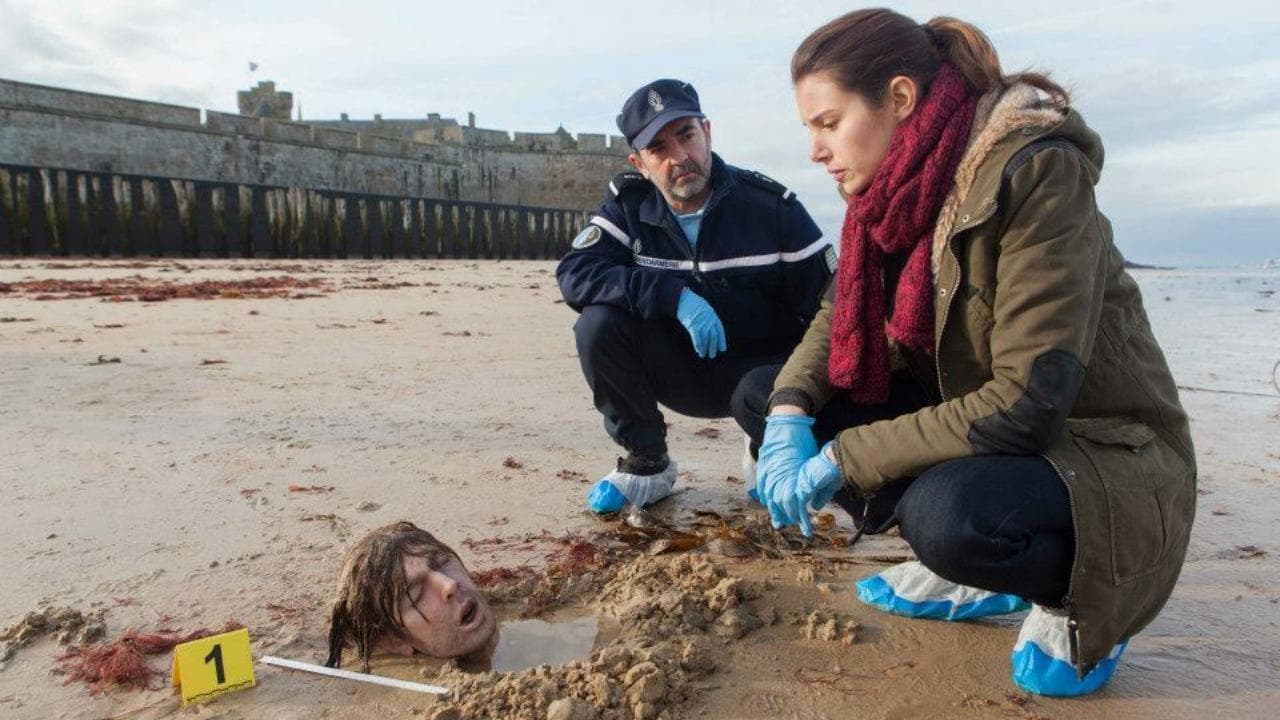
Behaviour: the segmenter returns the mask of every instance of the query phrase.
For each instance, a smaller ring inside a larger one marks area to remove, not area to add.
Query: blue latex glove
[[[836,464],[826,456],[827,446],[818,452],[803,463],[794,475],[787,474],[771,488],[768,505],[772,516],[781,520],[781,528],[796,523],[805,537],[813,537],[812,524],[808,509],[811,503],[815,510],[826,505],[841,486],[842,474]],[[779,521],[775,518],[774,526],[779,528]],[[774,514],[775,506],[779,510]]]
[[[812,529],[806,506],[818,511],[830,502],[843,483],[843,475],[838,466],[832,459],[832,443],[828,442],[818,453],[807,461],[801,468],[795,483],[795,494],[801,510],[800,524],[803,534],[807,537],[812,536]]]
[[[812,428],[815,421],[813,417],[802,415],[769,415],[766,420],[765,434],[758,454],[755,492],[758,500],[764,504],[769,511],[773,526],[777,528],[797,522],[779,501],[789,496],[790,491],[782,492],[779,486],[788,482],[794,483],[802,465],[818,451]]]
[[[809,523],[808,512],[800,501],[796,488],[798,473],[798,468],[796,472],[787,472],[776,482],[772,485],[766,505],[770,513],[772,525],[776,529],[781,529],[791,525],[798,524],[806,536],[811,536],[812,531]]]
[[[679,297],[676,315],[678,320],[686,329],[690,336],[697,355],[704,358],[714,358],[718,353],[726,351],[727,347],[725,332],[721,321],[712,306],[701,297],[685,287]]]

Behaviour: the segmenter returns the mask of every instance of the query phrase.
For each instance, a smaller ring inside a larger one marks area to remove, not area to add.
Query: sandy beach
[[[848,549],[849,518],[833,516],[815,545],[759,532],[763,511],[748,504],[740,466],[742,435],[732,420],[696,420],[668,413],[670,449],[680,468],[677,494],[651,512],[659,527],[722,540],[682,553],[678,535],[636,537],[585,511],[585,492],[619,454],[602,429],[580,372],[570,329],[576,315],[560,301],[552,262],[446,261],[23,260],[0,261],[0,481],[3,485],[0,627],[44,606],[100,614],[107,641],[132,628],[145,632],[221,627],[230,620],[249,628],[255,654],[323,662],[332,578],[345,545],[368,529],[399,519],[414,520],[454,546],[473,571],[526,567],[539,572],[579,540],[600,551],[585,561],[592,582],[558,587],[542,618],[581,629],[588,614],[601,617],[595,654],[575,660],[532,651],[541,671],[470,675],[429,661],[378,660],[375,672],[469,689],[452,707],[423,695],[257,666],[258,687],[185,709],[161,676],[149,690],[108,689],[98,694],[56,672],[67,647],[45,634],[15,649],[0,671],[0,718],[465,718],[494,710],[474,698],[526,688],[613,686],[632,710],[649,664],[665,679],[644,710],[662,718],[1267,718],[1280,702],[1280,404],[1272,373],[1280,353],[1280,271],[1137,271],[1153,325],[1183,392],[1198,452],[1201,495],[1191,547],[1178,588],[1162,615],[1131,643],[1113,683],[1093,697],[1067,701],[1025,696],[1009,680],[1008,657],[1022,616],[963,624],[911,621],[879,614],[855,600],[853,581],[910,552],[897,536],[865,538]],[[664,609],[638,627],[644,587],[680,586],[709,624]],[[528,607],[515,597],[497,607],[511,622]],[[167,673],[168,654],[151,662]]]

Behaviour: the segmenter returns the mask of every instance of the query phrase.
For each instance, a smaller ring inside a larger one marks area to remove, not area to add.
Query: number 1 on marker
[[[226,683],[225,674],[222,657],[222,646],[220,643],[214,645],[209,654],[205,656],[204,661],[206,665],[212,660],[215,665],[216,679],[217,685],[222,685]]]
[[[172,685],[180,687],[184,706],[194,702],[204,702],[227,692],[253,687],[256,682],[254,674],[250,642],[247,630],[241,629],[184,643],[175,647],[172,675]]]

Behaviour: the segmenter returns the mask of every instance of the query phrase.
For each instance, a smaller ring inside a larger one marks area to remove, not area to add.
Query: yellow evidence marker
[[[172,671],[172,685],[181,689],[183,706],[210,700],[222,694],[255,686],[256,682],[247,629],[241,629],[180,644],[175,647]]]

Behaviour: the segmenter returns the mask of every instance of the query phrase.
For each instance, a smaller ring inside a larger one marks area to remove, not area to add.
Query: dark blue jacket
[[[646,319],[675,317],[679,294],[686,287],[710,302],[724,325],[730,355],[790,353],[815,313],[834,266],[835,253],[795,195],[762,174],[729,166],[713,153],[712,186],[695,249],[692,249],[657,187],[637,173],[622,173],[610,183],[610,194],[576,238],[570,251],[560,262],[556,274],[564,299],[575,311],[593,303],[616,306]]]

